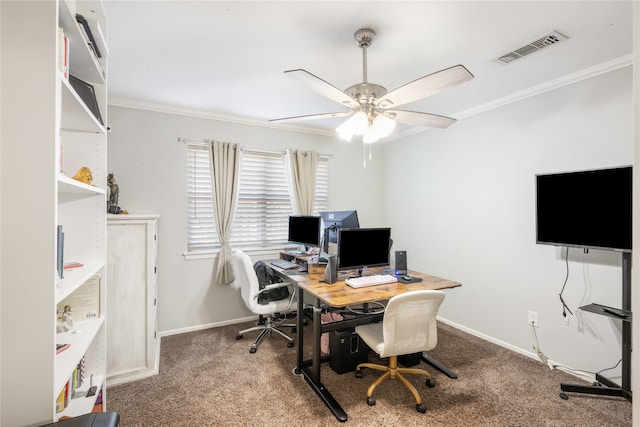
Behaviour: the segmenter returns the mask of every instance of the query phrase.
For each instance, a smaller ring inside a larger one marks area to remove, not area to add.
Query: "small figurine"
[[[73,179],[77,180],[86,184],[91,184],[93,177],[92,179],[92,174],[91,170],[87,167],[81,167],[76,173],[73,177]]]
[[[107,178],[108,184],[110,190],[109,197],[109,204],[112,205],[117,206],[118,204],[119,191],[119,187],[116,181],[113,173],[109,173]]]
[[[67,332],[73,330],[74,322],[72,316],[71,305],[65,305],[61,316],[59,316],[57,323],[57,333],[63,332]]]

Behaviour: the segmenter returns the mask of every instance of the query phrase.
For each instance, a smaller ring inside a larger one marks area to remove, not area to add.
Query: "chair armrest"
[[[259,290],[259,292],[254,295],[254,299],[257,299],[260,294],[266,291],[268,291],[279,288],[288,286],[292,286],[290,283],[286,282],[278,282],[280,283],[270,284],[265,286],[264,288]]]

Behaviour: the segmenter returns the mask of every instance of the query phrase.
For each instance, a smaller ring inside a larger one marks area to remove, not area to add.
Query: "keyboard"
[[[378,285],[397,282],[399,280],[393,275],[384,274],[382,275],[375,275],[365,276],[354,278],[350,278],[345,280],[346,284],[353,288],[358,288]]]
[[[298,265],[292,262],[286,260],[278,259],[279,260],[274,260],[270,261],[270,264],[281,269],[286,270],[300,267]]]

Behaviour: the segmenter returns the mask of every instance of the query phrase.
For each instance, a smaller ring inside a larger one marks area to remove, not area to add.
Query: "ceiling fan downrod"
[[[354,35],[354,39],[363,52],[363,83],[367,83],[367,49],[372,43],[375,37],[375,31],[371,29],[365,28],[356,31]]]
[[[376,115],[374,101],[388,92],[383,86],[368,82],[367,69],[367,48],[372,44],[376,34],[375,31],[369,28],[358,29],[354,34],[354,38],[357,44],[363,50],[363,81],[346,89],[345,93],[360,103],[359,111],[363,111],[367,116],[370,122],[374,119]]]

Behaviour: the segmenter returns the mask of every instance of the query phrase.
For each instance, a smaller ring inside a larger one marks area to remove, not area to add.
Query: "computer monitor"
[[[323,224],[322,227],[323,249],[326,253],[336,253],[333,251],[329,251],[329,243],[337,243],[337,230],[341,228],[358,228],[360,227],[356,210],[348,210],[346,211],[332,211],[320,212]]]
[[[386,266],[390,264],[390,242],[391,228],[360,228],[356,229],[346,228],[342,228],[337,231],[338,238],[337,247],[337,270],[360,269],[365,267]]]
[[[321,217],[317,216],[289,216],[288,231],[288,241],[309,247],[320,247],[321,243]]]

